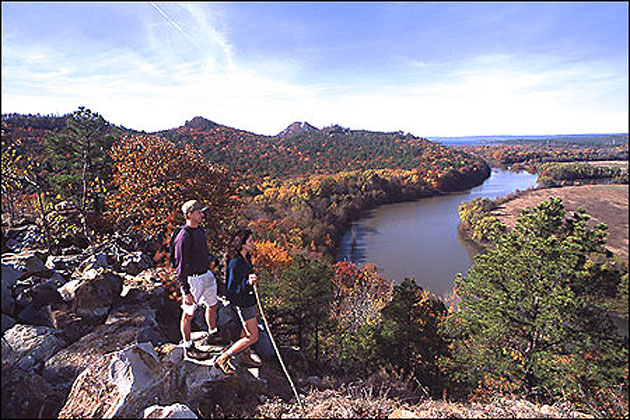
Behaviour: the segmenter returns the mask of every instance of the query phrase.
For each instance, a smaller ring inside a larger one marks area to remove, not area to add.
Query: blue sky
[[[174,2],[63,3],[2,1],[2,112],[65,114],[85,105],[113,123],[140,130],[154,131],[178,126],[198,115],[226,125],[262,134],[275,135],[293,121],[306,121],[320,128],[334,123],[354,129],[410,132],[418,136],[527,135],[628,132],[628,2],[487,3],[411,2],[186,3]]]

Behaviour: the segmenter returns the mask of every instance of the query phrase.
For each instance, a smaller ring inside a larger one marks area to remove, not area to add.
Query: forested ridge
[[[279,136],[262,136],[197,117],[180,127],[153,133],[137,132],[107,122],[99,114],[83,108],[62,117],[2,115],[2,193],[3,229],[28,214],[43,230],[40,245],[63,253],[73,246],[87,247],[117,235],[151,255],[156,265],[166,267],[169,235],[183,220],[179,206],[192,197],[210,207],[205,225],[212,252],[221,255],[228,237],[239,225],[251,228],[255,235],[255,264],[264,305],[280,342],[301,349],[312,373],[362,377],[381,370],[401,379],[418,395],[482,401],[498,395],[519,395],[541,403],[566,402],[598,416],[627,417],[628,386],[627,341],[618,336],[599,304],[588,299],[594,288],[619,280],[608,277],[603,227],[586,228],[587,215],[575,214],[567,219],[562,203],[552,199],[524,213],[514,229],[509,231],[490,220],[480,231],[490,251],[477,258],[467,277],[459,276],[453,302],[443,302],[408,278],[397,286],[381,275],[373,264],[359,267],[332,259],[339,232],[352,219],[371,206],[469,188],[489,177],[489,165],[478,155],[399,132],[380,133],[334,126]],[[172,269],[160,271],[165,286],[179,299]],[[475,202],[468,221],[474,228],[485,216],[482,204]]]

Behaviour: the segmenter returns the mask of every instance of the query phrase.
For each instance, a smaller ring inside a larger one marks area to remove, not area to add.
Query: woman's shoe
[[[241,363],[247,367],[250,368],[257,368],[261,366],[260,362],[252,358],[251,353],[251,351],[246,351],[242,354],[241,359]]]
[[[215,363],[214,363],[216,367],[220,368],[223,373],[227,375],[230,375],[235,373],[235,368],[232,364],[231,362],[231,358],[227,353],[223,353],[216,359]]]

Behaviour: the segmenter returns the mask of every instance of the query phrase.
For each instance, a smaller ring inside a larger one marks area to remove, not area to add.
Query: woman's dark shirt
[[[247,307],[256,305],[256,298],[253,290],[253,286],[248,283],[248,275],[254,272],[250,258],[245,258],[239,253],[236,257],[231,259],[228,264],[227,271],[227,291],[226,295],[230,302],[240,307]]]

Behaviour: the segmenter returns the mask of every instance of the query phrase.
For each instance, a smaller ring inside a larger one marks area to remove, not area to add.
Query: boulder
[[[112,265],[108,261],[108,256],[104,253],[101,252],[90,256],[81,262],[77,268],[77,271],[81,273],[85,272],[89,270],[96,270],[100,268],[113,269]]]
[[[4,234],[5,238],[5,247],[12,252],[18,253],[28,249],[34,248],[43,243],[45,239],[39,227],[34,224],[26,224],[21,226],[9,228]]]
[[[3,343],[6,342],[7,348],[10,352],[8,357],[13,360],[13,364],[18,364],[22,361],[21,367],[23,370],[38,369],[57,352],[68,344],[64,339],[59,337],[58,333],[55,329],[43,326],[34,326],[30,325],[16,324],[3,333]],[[3,347],[3,365],[5,360],[5,350]]]
[[[196,412],[212,413],[218,406],[221,413],[238,412],[234,407],[246,405],[250,406],[258,404],[258,395],[264,391],[264,383],[256,380],[246,369],[238,368],[236,374],[227,377],[210,363],[184,361],[182,348],[170,343],[154,348],[148,342],[129,346],[121,350],[105,354],[92,362],[78,376],[58,417],[138,417],[147,412],[146,405],[167,405],[177,403],[184,404]],[[147,411],[157,416],[158,409]],[[159,410],[164,415],[166,410]]]
[[[3,363],[2,373],[2,418],[19,418],[23,419],[48,418],[56,418],[57,414],[61,408],[65,399],[65,394],[60,393],[39,374],[31,370],[23,370],[16,366],[9,367],[5,367]],[[3,362],[5,351],[3,340]]]
[[[13,314],[15,304],[14,300],[12,296],[12,289],[15,284],[20,276],[20,272],[16,269],[9,265],[2,264],[1,269],[1,284],[2,306],[2,313]]]
[[[65,283],[63,279],[56,271],[51,278],[37,276],[33,276],[23,280],[18,281],[14,287],[13,293],[16,297],[15,301],[19,308],[23,308],[29,306],[34,306],[38,308],[47,305],[52,305],[56,308],[64,302],[57,289]]]
[[[30,305],[25,307],[25,309],[19,312],[16,317],[19,322],[23,324],[31,325],[44,326],[54,328],[54,324],[52,318],[51,310],[51,306],[49,305],[43,307],[39,307],[34,305]]]
[[[138,305],[114,309],[105,324],[97,326],[94,330],[58,352],[47,361],[44,367],[43,374],[48,381],[56,384],[67,392],[80,372],[93,364],[106,353],[118,351],[130,345],[143,341],[152,340],[156,345],[164,339],[155,320],[155,313],[153,309]]]
[[[7,330],[12,327],[16,324],[16,320],[12,317],[4,313],[2,313],[1,318],[1,325],[2,335]]]
[[[152,419],[195,419],[199,417],[185,404],[178,403],[167,406],[154,405],[145,409],[143,414],[143,418]]]
[[[121,270],[129,274],[135,275],[140,273],[143,271],[153,267],[153,262],[150,257],[141,251],[137,251],[124,255],[122,259],[121,266]]]
[[[31,251],[25,251],[23,252],[14,254],[8,253],[2,255],[2,264],[12,267],[14,270],[18,271],[18,280],[26,278],[35,275],[42,275],[49,278],[52,273],[37,256],[35,252]],[[4,278],[4,271],[3,276]]]
[[[60,332],[60,336],[67,340],[69,343],[73,343],[77,341],[82,337],[94,330],[96,326],[100,324],[100,319],[93,317],[82,317],[71,311],[69,305],[66,305],[50,311],[52,326]]]
[[[93,316],[98,318],[106,316],[114,301],[120,294],[122,290],[122,278],[112,271],[101,268],[94,270],[89,270],[83,273],[82,277],[71,281],[67,283],[58,290],[63,299],[67,302],[71,302],[73,311],[78,315],[89,317]]]
[[[160,363],[157,354],[150,343],[136,344],[115,352],[103,355],[80,374],[74,383],[67,400],[59,414],[60,418],[74,417],[85,418],[140,417],[148,402],[158,399],[163,383],[166,379],[165,372]]]
[[[83,260],[83,256],[79,254],[72,255],[54,255],[48,256],[45,266],[60,273],[66,278],[70,278],[71,276],[81,263]]]

